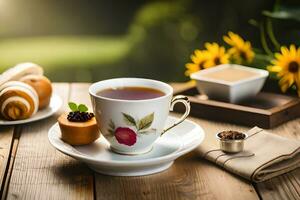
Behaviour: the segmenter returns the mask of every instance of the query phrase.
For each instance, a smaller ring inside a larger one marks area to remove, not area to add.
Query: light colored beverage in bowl
[[[247,70],[240,69],[236,68],[225,68],[217,71],[213,71],[209,73],[203,74],[202,76],[207,78],[219,80],[231,82],[234,82],[250,78],[254,77],[258,75],[258,73]]]

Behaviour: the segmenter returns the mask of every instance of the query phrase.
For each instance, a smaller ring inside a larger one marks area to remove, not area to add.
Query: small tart
[[[58,122],[61,130],[61,134],[62,140],[69,144],[74,145],[84,145],[89,144],[93,142],[97,139],[98,139],[100,135],[95,118],[96,117],[92,117],[90,120],[83,122],[74,122],[70,121],[67,119],[68,115],[66,112],[65,114],[63,114],[58,118]]]

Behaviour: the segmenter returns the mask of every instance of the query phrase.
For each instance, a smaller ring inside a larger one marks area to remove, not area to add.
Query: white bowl
[[[234,103],[238,102],[254,96],[260,91],[263,86],[265,81],[268,76],[268,71],[254,68],[246,67],[241,65],[231,64],[225,64],[207,69],[191,74],[191,79],[196,80],[197,84],[197,88],[200,93],[207,95],[210,99],[214,99]],[[251,72],[253,72],[257,75],[235,81],[229,81],[217,79],[206,77],[203,75],[222,70],[228,68],[233,68]]]

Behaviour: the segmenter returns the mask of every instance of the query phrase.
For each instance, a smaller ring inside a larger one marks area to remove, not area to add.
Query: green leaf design
[[[78,106],[78,110],[81,112],[87,112],[88,110],[87,106],[83,104],[81,104]]]
[[[69,102],[68,104],[70,109],[72,109],[70,110],[74,112],[78,110],[77,104],[73,102]]]
[[[150,128],[152,129],[142,130],[138,131],[139,134],[142,134],[147,135],[157,131],[158,130],[154,128]]]
[[[148,115],[141,119],[138,124],[138,130],[142,130],[150,127],[154,119],[154,113],[152,113]]]
[[[111,119],[108,125],[109,126],[108,131],[113,137],[114,135],[115,129],[115,125],[113,121]]]
[[[109,126],[110,128],[114,130],[115,129],[115,125],[113,121],[111,120],[110,119]]]
[[[123,113],[122,112],[124,120],[126,124],[132,126],[136,126],[136,122],[134,118],[131,116],[127,114]]]

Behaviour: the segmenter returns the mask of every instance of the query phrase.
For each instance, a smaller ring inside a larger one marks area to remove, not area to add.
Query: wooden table
[[[195,151],[188,154],[178,159],[170,169],[158,174],[141,177],[117,177],[107,176],[95,173],[84,164],[55,150],[48,141],[47,134],[48,130],[55,122],[59,114],[68,108],[64,107],[54,116],[38,122],[24,125],[5,127],[0,127],[0,171],[1,199],[117,199],[223,199],[239,199],[300,199],[300,168],[289,173],[258,184],[254,184],[237,176],[227,172],[215,165],[199,157]],[[59,94],[64,101],[64,105],[69,101],[81,102],[90,105],[90,99],[88,93],[89,84],[70,83],[56,83],[54,87],[55,93]],[[245,130],[249,128],[224,123],[214,122],[190,117],[189,119],[199,123],[204,129],[207,135],[207,139],[211,138],[217,131],[224,129],[232,129]],[[300,139],[300,118],[276,128],[272,132],[289,138]],[[180,88],[181,84],[174,84],[174,88]]]

